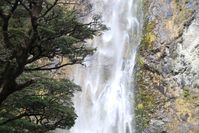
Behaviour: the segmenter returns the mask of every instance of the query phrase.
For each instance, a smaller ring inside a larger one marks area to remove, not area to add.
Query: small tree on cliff
[[[78,12],[72,9],[68,0],[1,0],[0,3],[0,77],[0,101],[1,113],[5,113],[5,107],[9,107],[9,105],[13,100],[13,107],[18,107],[19,112],[11,113],[17,116],[10,116],[9,119],[3,118],[4,122],[0,120],[0,125],[8,124],[11,121],[23,118],[28,118],[25,120],[34,121],[37,125],[49,127],[42,131],[55,129],[57,127],[64,127],[64,122],[56,119],[57,122],[52,125],[47,125],[57,118],[55,116],[60,114],[61,111],[64,114],[63,110],[57,110],[57,114],[55,113],[54,119],[49,120],[51,112],[48,117],[44,115],[46,110],[47,109],[55,104],[61,108],[62,102],[50,102],[51,100],[64,93],[64,92],[59,91],[59,95],[55,95],[50,93],[45,93],[45,96],[41,95],[37,95],[37,100],[32,104],[23,104],[22,100],[26,100],[31,102],[35,100],[34,95],[36,95],[32,88],[40,87],[34,77],[29,73],[34,73],[39,71],[41,76],[41,71],[57,69],[69,65],[77,64],[81,63],[87,55],[93,53],[93,49],[88,49],[84,44],[86,39],[90,39],[100,31],[104,29],[105,27],[99,23],[97,16],[89,23],[84,24],[78,21]],[[50,66],[49,64],[53,64],[52,58],[55,57],[67,58],[67,62],[60,62]],[[34,98],[30,97],[22,98],[20,93],[18,91],[25,93],[31,92],[27,96],[33,96]],[[44,64],[38,65],[38,60],[45,59],[50,59]],[[18,80],[25,74],[30,74],[25,80]],[[61,87],[62,88],[67,87],[60,82],[61,86],[57,85],[54,89]],[[48,99],[46,104],[39,106],[44,99]],[[68,82],[67,83],[71,86],[73,91],[77,87]],[[45,91],[52,89],[49,85]],[[69,93],[65,92],[67,96],[71,94],[70,88]],[[55,82],[49,79],[48,80],[51,84]],[[47,96],[50,96],[54,97],[50,100]],[[15,96],[15,93],[20,95],[19,97]],[[38,102],[38,97],[42,101]],[[43,113],[38,111],[43,109]],[[53,103],[49,105],[45,105],[48,103]],[[35,119],[31,118],[35,115]],[[49,83],[45,82],[46,86]],[[12,97],[9,99],[8,96]],[[17,104],[15,104],[17,99]]]

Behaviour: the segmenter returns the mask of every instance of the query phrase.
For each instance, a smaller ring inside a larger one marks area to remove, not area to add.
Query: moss
[[[147,15],[148,11],[150,5],[150,1],[148,0],[144,0],[143,3],[143,9],[145,15],[146,13]]]
[[[155,21],[152,21],[146,24],[146,28],[145,32],[148,33],[152,31],[155,27],[156,25]]]
[[[141,47],[143,47],[145,49],[152,48],[153,44],[154,43],[156,39],[156,35],[154,33],[154,31],[153,31],[156,25],[156,22],[154,21],[150,21],[148,20],[149,12],[148,12],[150,5],[151,1],[147,0],[144,0],[143,3],[144,19],[145,17],[144,22],[145,22],[144,25],[143,31],[143,35],[141,43]]]
[[[179,3],[179,0],[175,0],[176,3]]]
[[[199,108],[198,104],[199,102],[199,93],[193,92],[191,90],[187,85],[186,87],[184,87],[181,95],[175,99],[174,104],[175,114],[173,117],[172,121],[167,125],[168,127],[171,131],[180,132],[179,129],[179,127],[185,127],[185,124],[190,126],[192,128],[187,129],[186,133],[198,133],[199,129],[198,130],[199,120],[198,112]],[[183,124],[182,122],[183,120]]]
[[[184,89],[183,92],[183,97],[188,98],[186,97],[190,96],[190,93],[188,89]]]
[[[139,66],[139,67],[143,67],[144,65],[144,59],[141,55],[137,55],[136,58],[136,64],[140,65]]]
[[[149,126],[149,124],[153,110],[156,105],[155,104],[156,102],[155,97],[156,97],[153,93],[153,92],[148,90],[145,85],[140,85],[139,88],[138,92],[136,94],[136,106],[135,110],[136,118],[136,127],[138,132],[142,132],[141,131]]]
[[[145,43],[148,48],[152,48],[154,41],[155,43],[156,37],[153,32],[150,32],[146,34],[145,37]]]
[[[199,101],[199,96],[198,94],[194,94],[194,96],[190,94],[189,96],[185,98],[186,97],[182,96],[178,97],[175,101],[175,115],[176,115],[172,121],[170,122],[172,123],[168,123],[168,128],[173,131],[180,132],[178,131],[179,127],[183,127],[184,126],[182,122],[181,121],[186,122],[193,128],[190,128],[189,131],[187,129],[187,133],[198,133],[199,129],[198,128],[199,122],[199,118],[197,114],[198,114],[198,109],[197,105]],[[179,120],[180,119],[180,122]]]
[[[137,83],[135,95],[135,114],[136,128],[137,132],[141,132],[146,128],[148,127],[151,119],[155,111],[158,107],[160,100],[162,104],[163,103],[160,98],[160,94],[161,95],[157,90],[153,89],[151,89],[151,81],[147,81],[146,79],[150,79],[156,77],[158,77],[158,75],[151,75],[149,74],[151,73],[144,69],[145,68],[139,65],[142,64],[138,62],[138,69],[140,69],[136,71],[136,83]],[[139,58],[142,60],[142,57]]]
[[[188,20],[188,19],[193,13],[194,12],[193,9],[189,8],[187,8],[186,3],[187,5],[190,1],[191,0],[178,1],[180,0],[175,0],[175,3],[174,3],[176,10],[177,8],[176,13],[176,15],[174,19],[174,23],[175,25],[179,25],[182,24]]]
[[[183,4],[186,4],[190,2],[190,0],[183,0],[185,1],[178,0],[173,1],[175,2],[175,3],[178,7],[182,7]]]
[[[180,24],[185,22],[187,19],[187,17],[191,16],[193,14],[193,10],[191,9],[181,9],[181,10],[178,14],[174,21],[174,22],[176,25],[180,25]]]
[[[150,83],[145,79],[151,79],[155,76],[150,74],[143,66],[144,66],[144,60],[143,55],[144,55],[146,51],[150,50],[153,46],[153,45],[157,38],[154,32],[154,30],[156,26],[156,22],[154,21],[150,21],[147,19],[150,2],[149,0],[144,0],[143,3],[145,5],[143,5],[145,17],[145,21],[143,31],[143,35],[140,47],[140,53],[137,55],[136,60],[137,65],[136,76],[136,83],[137,83],[135,95],[135,114],[136,128],[137,132],[141,132],[150,125],[149,124],[149,123],[156,107],[157,107],[157,103],[158,99],[157,96],[160,94],[155,94],[157,93],[153,90],[151,90]]]
[[[152,89],[156,86],[155,83],[158,79],[159,81],[159,75],[155,74],[152,73],[146,70],[145,71],[144,62],[143,55],[139,54],[136,59],[137,63],[136,71],[136,75],[135,79],[137,84],[136,83],[135,100],[135,114],[136,128],[137,132],[141,132],[145,129],[149,127],[150,121],[155,112],[159,107],[157,106],[162,106],[162,103],[163,105],[165,101],[162,100],[161,94],[158,90],[154,89]]]
[[[142,42],[141,43],[142,49],[146,49],[144,50],[150,49],[152,48],[154,43],[156,39],[156,35],[155,35],[154,31],[153,31],[156,25],[155,21],[150,21],[152,22],[146,22],[144,27],[143,34]]]
[[[136,108],[138,109],[136,110],[144,110],[144,106],[143,103],[139,103]]]
[[[185,4],[188,4],[190,1],[191,0],[185,0]]]
[[[137,88],[135,98],[135,114],[136,128],[137,132],[141,132],[146,128],[150,125],[149,124],[153,110],[156,105],[155,106],[156,96],[148,87],[148,83],[147,83],[143,80],[150,77],[146,77],[146,73],[143,66],[144,66],[144,62],[143,53],[149,49],[152,48],[154,43],[156,39],[156,36],[153,31],[156,25],[155,21],[150,21],[150,22],[146,19],[145,18],[142,41],[141,40],[140,54],[136,57],[136,61],[138,66],[137,68],[136,75]],[[144,9],[145,17],[146,18],[148,11],[149,6],[150,4],[148,0],[145,0],[143,4]]]

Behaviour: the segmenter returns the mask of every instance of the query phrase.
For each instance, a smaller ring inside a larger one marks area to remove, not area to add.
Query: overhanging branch
[[[45,68],[40,67],[29,69],[31,68],[25,68],[24,70],[27,72],[35,71],[39,71],[52,70],[59,69],[63,67],[72,65],[77,64],[85,65],[81,62],[83,61],[74,61],[76,62],[72,62],[57,66],[53,67]]]
[[[28,117],[38,115],[36,116],[42,115],[44,114],[37,113],[33,114],[35,113],[25,113],[27,112],[23,113],[15,117],[4,121],[5,122],[0,123],[0,125],[4,125],[10,122],[13,122],[14,121],[22,118],[28,116]]]

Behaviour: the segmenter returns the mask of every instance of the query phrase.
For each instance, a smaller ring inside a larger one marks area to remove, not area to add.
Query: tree
[[[2,0],[0,3],[0,25],[1,23],[0,47],[1,51],[0,52],[1,57],[0,60],[0,85],[1,89],[0,94],[0,104],[12,93],[25,88],[32,84],[34,81],[30,79],[20,84],[15,81],[23,72],[29,72],[41,70],[49,70],[61,68],[61,67],[78,63],[81,63],[87,55],[93,53],[93,49],[89,49],[84,45],[85,39],[90,39],[105,27],[100,24],[97,16],[90,23],[84,24],[78,21],[77,12],[68,7],[70,10],[66,9],[68,2],[64,0]],[[68,62],[64,64],[60,63],[55,65],[55,67],[49,68],[49,64],[45,64],[34,68],[29,68],[30,64],[34,64],[36,62],[40,59],[45,58],[52,58],[56,56],[68,58]]]
[[[18,80],[22,82],[23,80],[27,80],[30,76],[39,78],[39,82],[38,80],[37,83],[31,85],[27,88],[12,94],[5,100],[1,107],[0,114],[0,132],[5,133],[43,133],[47,131],[56,129],[57,128],[69,128],[73,125],[76,118],[77,117],[74,111],[73,105],[71,99],[73,95],[74,91],[79,91],[80,87],[69,81],[70,80],[62,79],[57,80],[52,78],[48,73],[40,72],[35,72],[33,73],[25,74]]]
[[[93,53],[94,49],[89,48],[85,44],[85,40],[92,38],[107,28],[101,24],[99,16],[93,18],[92,22],[86,23],[82,23],[79,19],[79,12],[72,7],[69,1],[65,0],[1,0],[0,5],[0,86],[0,131],[5,132],[40,132],[42,133],[60,127],[60,128],[71,127],[74,123],[76,116],[70,99],[74,90],[79,90],[77,86],[65,79],[54,79],[42,76],[46,70],[52,70],[61,68],[68,65],[81,64],[86,56]],[[62,59],[56,63],[52,60],[55,57]],[[39,95],[37,95],[38,90],[41,92],[46,92]],[[38,63],[41,59],[44,63]],[[65,63],[62,58],[67,59]]]

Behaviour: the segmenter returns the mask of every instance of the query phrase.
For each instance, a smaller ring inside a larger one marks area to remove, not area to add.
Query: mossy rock
[[[156,36],[154,32],[154,29],[156,25],[156,22],[154,21],[150,21],[152,22],[145,22],[145,24],[143,32],[143,37],[141,43],[141,50],[146,50],[151,49],[153,48],[153,44],[155,43],[157,37]]]
[[[193,14],[193,10],[191,9],[185,8],[187,9],[181,9],[181,10],[175,19],[174,22],[175,25],[179,25],[187,21],[187,17],[191,16]]]

